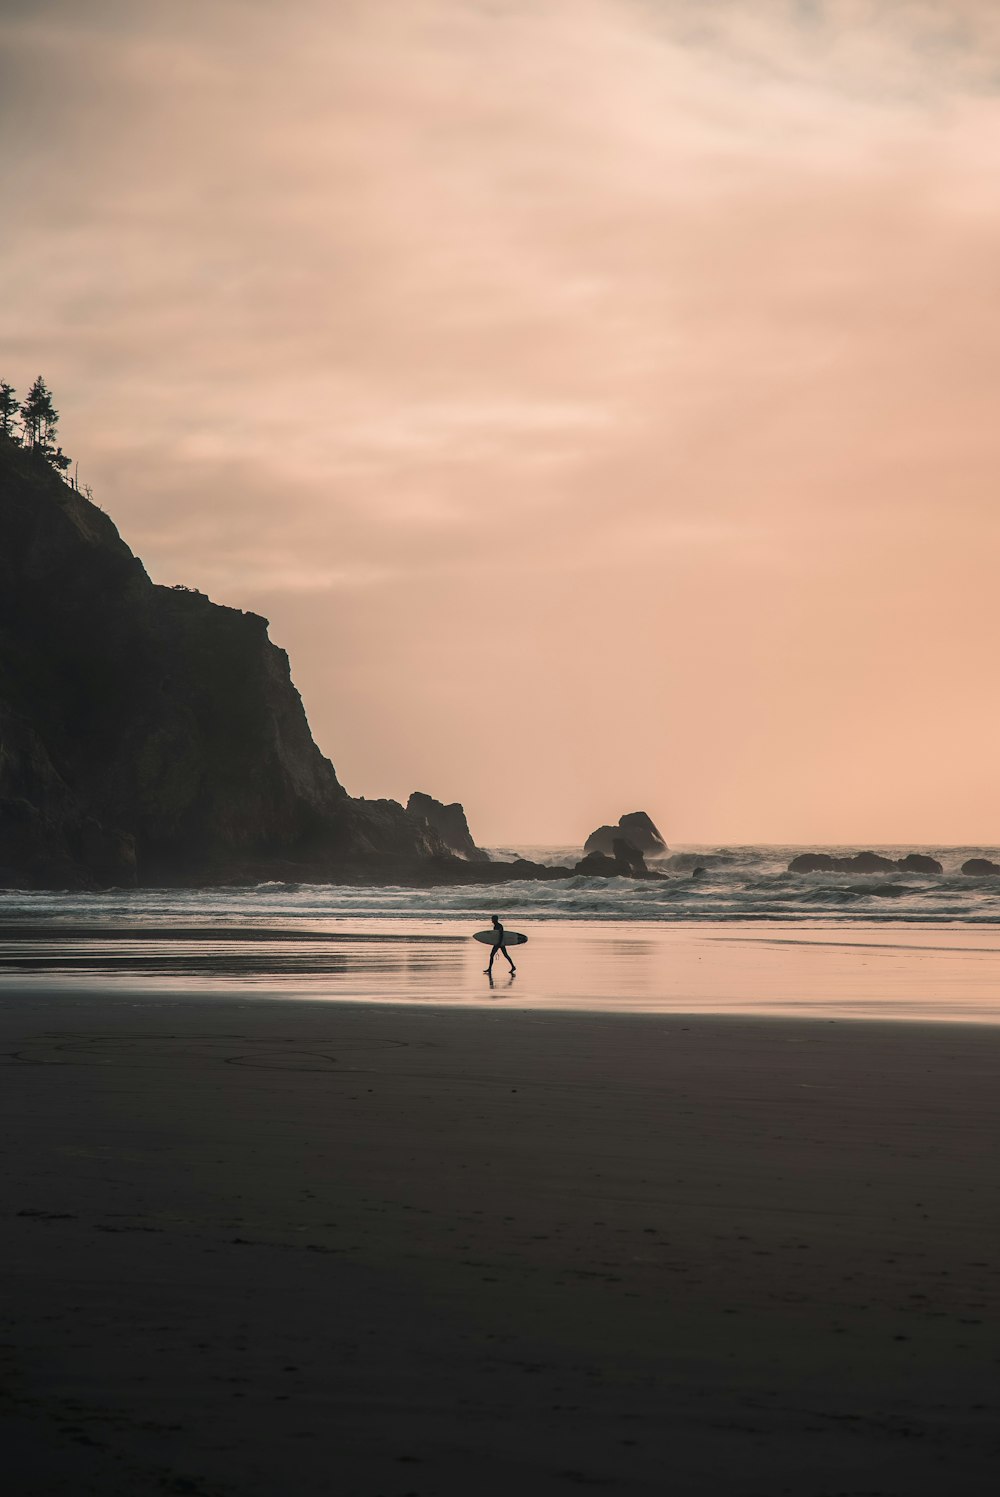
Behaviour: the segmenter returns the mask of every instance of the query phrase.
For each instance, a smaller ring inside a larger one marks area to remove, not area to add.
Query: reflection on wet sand
[[[365,980],[402,980],[404,985],[419,984],[429,973],[458,964],[462,936],[435,934],[405,937],[396,933],[323,932],[253,928],[155,928],[24,927],[0,929],[0,975],[41,975],[67,981],[119,977],[159,986],[161,980],[180,981],[194,990],[266,982],[269,986],[350,977],[363,973]]]
[[[988,928],[852,927],[850,931],[819,926],[808,931],[779,924],[726,927],[548,921],[533,927],[515,976],[482,973],[482,951],[454,921],[427,921],[416,931],[395,920],[367,921],[361,930],[338,918],[301,927],[231,926],[0,925],[0,988],[91,990],[98,986],[137,992],[272,994],[323,999],[476,1005],[505,1003],[519,1007],[659,1012],[762,1014],[825,1018],[892,1018],[1000,1022],[997,970],[1000,965],[1000,935]]]

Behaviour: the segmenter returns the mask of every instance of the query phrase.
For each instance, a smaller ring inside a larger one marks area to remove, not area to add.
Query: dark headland
[[[461,805],[414,793],[408,804],[351,797],[314,741],[284,652],[270,641],[266,618],[214,603],[196,590],[155,585],[103,510],[63,479],[41,455],[0,434],[0,886],[49,888],[222,883],[280,880],[429,884],[567,878],[577,870],[522,861],[494,862],[473,842]],[[641,852],[628,843],[579,871],[631,877],[647,875]]]

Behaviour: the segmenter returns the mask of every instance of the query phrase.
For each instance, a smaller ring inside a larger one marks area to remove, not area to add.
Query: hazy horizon
[[[414,789],[463,804],[483,845],[571,845],[624,811],[647,809],[671,844],[1000,845],[999,711],[994,700],[1000,306],[994,293],[1000,237],[1000,11],[973,0],[719,0],[411,0],[298,0],[139,8],[125,0],[4,0],[0,5],[0,202],[0,374],[23,392],[41,371],[61,410],[60,440],[155,581],[196,586],[218,601],[263,613],[290,660],[316,738],[351,794],[405,800]]]

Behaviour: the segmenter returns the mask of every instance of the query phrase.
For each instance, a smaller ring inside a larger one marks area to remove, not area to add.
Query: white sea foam
[[[837,924],[957,923],[979,925],[1000,924],[1000,878],[968,878],[959,869],[972,856],[1000,861],[999,849],[978,847],[873,849],[897,858],[911,851],[927,852],[943,865],[943,874],[789,874],[787,865],[802,848],[705,846],[679,848],[654,864],[667,878],[647,881],[586,878],[418,888],[270,883],[248,888],[193,890],[146,889],[96,892],[0,891],[0,922],[30,921],[205,924],[239,922],[264,925],[279,920],[297,925],[343,917],[359,921],[392,917],[425,921],[485,921],[496,908],[511,916],[537,920],[707,923],[761,921]],[[519,855],[550,864],[575,862],[580,850],[567,848],[494,849],[497,855]],[[842,855],[858,849],[819,849]]]

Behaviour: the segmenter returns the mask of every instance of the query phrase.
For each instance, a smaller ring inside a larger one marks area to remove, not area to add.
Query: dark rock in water
[[[641,811],[622,815],[619,820],[619,827],[629,843],[644,855],[658,856],[668,851],[667,845],[659,830],[647,813]]]
[[[667,844],[657,828],[645,811],[624,814],[616,827],[602,826],[588,837],[584,845],[584,853],[597,852],[613,854],[615,838],[623,838],[642,854],[657,856],[667,852]]]
[[[616,836],[613,845],[613,856],[600,852],[587,853],[574,867],[573,874],[594,877],[621,877],[642,878],[661,877],[663,875],[653,874],[647,869],[642,853],[626,840]]]
[[[847,866],[845,871],[864,873],[895,871],[898,866],[895,860],[869,851],[857,853],[854,858],[845,860]]]
[[[313,741],[284,653],[268,640],[266,619],[212,603],[200,593],[154,585],[104,512],[70,487],[43,461],[0,435],[0,884],[48,887],[318,877],[366,858],[418,859],[445,852],[440,837],[393,802],[352,800]]]
[[[806,853],[798,855],[792,859],[788,866],[788,871],[798,873],[808,873],[826,871],[835,871],[835,861],[830,854]]]
[[[937,860],[922,854],[908,854],[903,859],[895,860],[867,850],[852,856],[837,857],[824,853],[809,853],[797,855],[788,865],[788,871],[800,873],[825,872],[864,874],[900,871],[941,874],[942,866]]]
[[[430,796],[420,792],[413,792],[407,804],[407,812],[422,824],[436,832],[448,850],[469,861],[490,862],[489,854],[476,846],[470,831],[463,806],[457,802],[446,805]]]
[[[603,852],[592,852],[585,855],[573,868],[574,874],[591,877],[612,877],[621,876],[622,870],[615,858]]]
[[[620,870],[629,877],[646,877],[648,872],[643,855],[631,842],[620,837],[613,841],[613,857]]]
[[[966,861],[961,868],[961,873],[968,876],[995,876],[1000,875],[1000,865],[988,859],[980,858],[974,858]]]
[[[927,855],[912,853],[898,860],[897,866],[901,871],[931,874],[940,874],[944,871],[942,864],[936,859]]]

